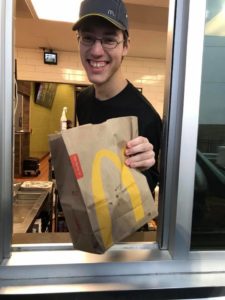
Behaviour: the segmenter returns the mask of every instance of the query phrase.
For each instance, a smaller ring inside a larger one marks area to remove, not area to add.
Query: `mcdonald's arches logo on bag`
[[[105,247],[108,248],[113,244],[112,231],[112,225],[110,213],[104,189],[103,184],[102,175],[105,176],[101,172],[101,161],[104,157],[112,161],[115,166],[121,173],[122,184],[125,189],[129,195],[133,210],[136,222],[137,222],[144,218],[144,210],[142,204],[141,195],[138,187],[132,174],[130,169],[123,163],[117,154],[110,150],[102,149],[96,153],[93,163],[92,168],[92,187],[93,197],[95,205],[97,218],[101,232],[102,239]]]

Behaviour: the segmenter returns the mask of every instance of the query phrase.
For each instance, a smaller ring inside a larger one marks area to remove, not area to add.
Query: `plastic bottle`
[[[61,116],[60,121],[61,127],[61,131],[64,130],[68,129],[67,128],[67,117],[66,115],[67,111],[67,107],[63,107],[62,115]]]

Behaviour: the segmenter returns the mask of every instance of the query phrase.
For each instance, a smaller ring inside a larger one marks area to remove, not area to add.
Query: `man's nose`
[[[96,39],[94,43],[91,48],[91,51],[96,53],[100,53],[104,52],[104,50],[102,44],[102,40],[100,39]]]

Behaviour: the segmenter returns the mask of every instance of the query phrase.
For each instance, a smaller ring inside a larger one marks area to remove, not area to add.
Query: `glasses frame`
[[[123,42],[125,42],[125,40],[124,39],[120,41],[115,40],[114,43],[115,41],[115,46],[109,46],[109,47],[105,45],[104,46],[103,40],[107,37],[102,37],[102,38],[90,35],[90,36],[94,38],[93,39],[92,43],[88,44],[83,41],[82,40],[82,33],[81,35],[77,35],[78,42],[84,46],[88,47],[92,47],[96,42],[96,41],[100,41],[101,45],[103,49],[111,50],[116,48],[117,46]]]

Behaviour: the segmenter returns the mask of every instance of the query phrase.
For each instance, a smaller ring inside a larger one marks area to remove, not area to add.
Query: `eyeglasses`
[[[124,40],[118,41],[114,38],[110,36],[106,36],[101,38],[99,38],[93,35],[89,34],[80,34],[82,35],[78,36],[78,40],[82,45],[90,47],[94,45],[97,40],[100,41],[101,44],[104,49],[113,49],[117,47],[120,43],[124,42]]]

